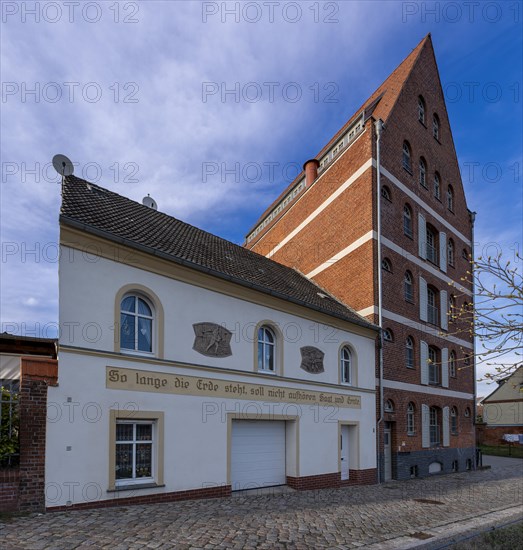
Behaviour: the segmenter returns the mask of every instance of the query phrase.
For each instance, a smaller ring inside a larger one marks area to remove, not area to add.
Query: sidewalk
[[[255,496],[238,496],[234,498],[81,511],[60,512],[14,518],[0,524],[1,549],[44,549],[105,548],[113,550],[137,548],[213,549],[217,548],[246,549],[342,549],[364,547],[376,550],[403,548],[438,548],[438,542],[492,523],[504,523],[521,516],[523,500],[523,479],[517,466],[505,465],[486,470],[389,483],[378,486],[274,494]]]

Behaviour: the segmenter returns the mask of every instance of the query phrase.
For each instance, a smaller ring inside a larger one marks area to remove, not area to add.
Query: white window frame
[[[455,378],[456,378],[457,374],[456,363],[456,354],[454,350],[451,350],[449,356],[449,371],[450,377]]]
[[[340,350],[339,363],[340,361],[340,380],[342,384],[353,385],[353,375],[352,371],[353,363],[352,352],[348,346],[342,346]]]
[[[127,353],[150,356],[155,354],[155,347],[156,329],[155,324],[156,320],[155,309],[151,301],[147,297],[140,293],[136,292],[128,292],[121,297],[120,304],[120,317],[119,321],[120,339],[120,351]],[[138,341],[139,319],[143,319],[150,320],[151,324],[151,350],[142,350],[138,348]],[[134,348],[127,348],[123,346],[122,331],[123,330],[122,315],[126,315],[134,317]],[[122,305],[125,299],[131,297],[135,298],[135,311],[131,312],[122,310]],[[142,300],[147,305],[151,312],[151,316],[146,315],[138,312],[138,300]]]
[[[133,425],[133,439],[120,441],[115,437],[115,452],[119,445],[132,445],[132,478],[127,478],[117,479],[115,474],[115,483],[116,487],[154,483],[156,476],[155,466],[156,460],[156,442],[157,438],[156,433],[156,421],[152,420],[146,420],[116,419],[116,433],[118,425]],[[136,447],[140,444],[147,444],[151,446],[151,476],[141,477],[136,477]],[[146,440],[142,441],[136,439],[137,425],[151,425],[151,440]],[[115,470],[116,468],[116,460],[115,462]]]
[[[276,333],[271,326],[264,324],[258,328],[257,352],[258,372],[275,374],[277,370],[277,363],[276,365],[277,357],[276,353],[277,341]],[[265,352],[266,348],[272,349],[272,356],[273,368],[266,368],[266,357]],[[272,342],[264,337],[268,331],[272,336],[273,340]],[[261,360],[261,366],[260,363],[260,345],[262,349]],[[260,338],[260,333],[263,333],[264,338]]]
[[[438,408],[434,407],[430,407],[429,412],[429,423],[430,443],[430,447],[434,447],[441,446],[442,443],[441,438],[441,426],[439,420],[439,415]]]
[[[406,339],[405,344],[405,363],[407,368],[414,368],[414,343],[412,337],[408,336]]]
[[[419,183],[425,188],[427,188],[427,183],[426,179],[427,167],[425,160],[421,157],[420,156],[419,163]]]
[[[434,325],[438,326],[438,317],[437,296],[437,292],[431,287],[427,286],[427,322]]]
[[[407,435],[415,435],[416,431],[415,420],[415,407],[413,403],[409,401],[407,408]]]
[[[412,209],[405,203],[403,211],[403,226],[404,234],[412,238],[413,236]]]
[[[412,274],[408,271],[406,271],[404,275],[404,299],[409,302],[414,302],[414,291],[413,278]]]
[[[428,346],[428,383],[431,385],[440,385],[441,381],[440,371],[440,367],[438,363],[438,354],[437,350],[432,346]]]

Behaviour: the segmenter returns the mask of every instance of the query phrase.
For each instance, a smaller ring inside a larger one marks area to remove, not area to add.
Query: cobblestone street
[[[268,549],[283,548],[301,549],[370,547],[378,549],[397,548],[414,548],[426,545],[436,549],[435,541],[472,527],[485,527],[490,522],[514,519],[522,513],[523,495],[522,462],[475,472],[465,472],[428,479],[412,480],[376,486],[236,497],[224,499],[53,513],[12,518],[0,522],[0,548],[5,549],[69,549],[86,547],[119,549],[142,548],[210,549],[215,548],[249,549],[258,548]]]

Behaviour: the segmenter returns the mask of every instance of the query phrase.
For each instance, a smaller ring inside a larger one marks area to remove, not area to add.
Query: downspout
[[[473,413],[474,439],[474,469],[478,467],[477,460],[477,434],[476,430],[477,420],[477,394],[476,371],[476,342],[474,326],[472,327],[473,343],[473,353],[472,357],[473,365],[473,375],[474,383],[473,398],[474,400],[472,409]],[[474,235],[474,228],[476,212],[469,212],[471,223],[471,271],[472,311],[475,312],[475,287],[474,266],[475,258]],[[482,466],[482,456],[481,459],[479,466]],[[472,323],[474,323],[474,312],[473,314]]]
[[[378,324],[380,328],[378,339],[378,343],[379,353],[378,357],[379,365],[379,406],[380,414],[377,423],[377,454],[378,476],[379,483],[383,482],[383,477],[381,465],[380,442],[381,444],[380,431],[380,427],[383,421],[383,348],[382,325],[382,281],[381,258],[381,195],[380,172],[380,145],[381,135],[383,128],[383,121],[380,119],[375,122],[376,132],[376,170],[377,176],[376,197],[377,211],[376,215],[377,219],[377,263],[378,285]]]

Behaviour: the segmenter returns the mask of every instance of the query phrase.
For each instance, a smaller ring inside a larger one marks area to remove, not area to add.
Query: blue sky
[[[1,28],[1,229],[2,251],[1,282],[1,330],[52,337],[56,335],[58,288],[57,242],[60,189],[50,163],[55,153],[64,153],[78,164],[74,173],[138,201],[149,192],[165,212],[239,243],[264,209],[294,177],[299,166],[316,153],[429,31],[432,35],[470,210],[477,211],[476,250],[491,252],[500,249],[508,260],[522,244],[522,2],[274,2],[205,2],[154,0],[137,2],[98,1],[74,5],[55,2],[3,2]],[[239,88],[239,97],[227,92]]]

